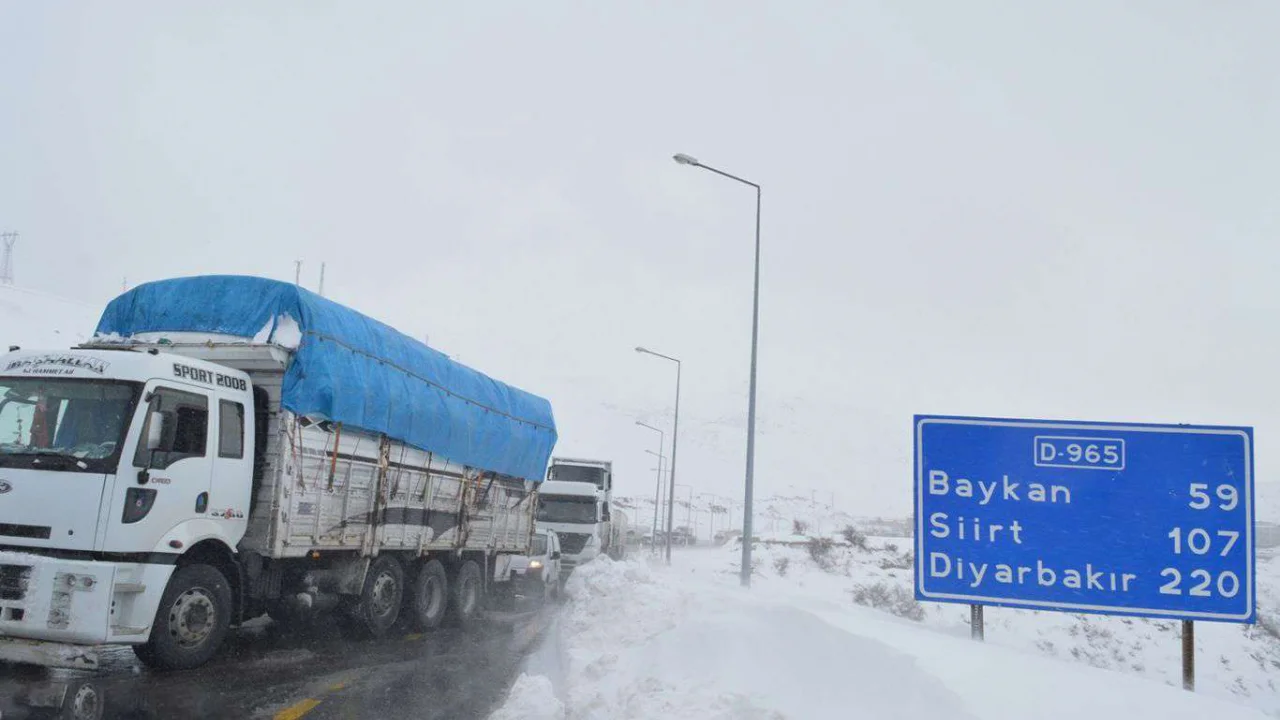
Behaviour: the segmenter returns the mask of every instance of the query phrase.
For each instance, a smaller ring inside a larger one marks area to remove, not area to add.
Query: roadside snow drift
[[[722,550],[680,552],[672,568],[651,569],[642,562],[616,563],[604,557],[575,571],[567,588],[569,598],[551,643],[561,646],[560,653],[539,653],[494,718],[620,719],[624,718],[833,719],[937,720],[943,718],[994,720],[1060,719],[1123,720],[1146,717],[1228,720],[1265,717],[1248,708],[1129,676],[970,641],[874,610],[832,600],[828,593],[778,593],[766,587],[743,591]],[[538,667],[556,661],[565,667]]]

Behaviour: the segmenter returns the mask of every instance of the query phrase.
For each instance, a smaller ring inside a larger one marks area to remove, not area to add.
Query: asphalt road
[[[449,627],[425,634],[398,634],[380,641],[347,639],[332,622],[305,630],[283,629],[264,619],[252,622],[232,634],[222,652],[209,664],[195,671],[156,673],[139,666],[129,648],[111,648],[104,657],[101,669],[93,673],[29,668],[0,664],[0,719],[68,717],[78,691],[82,699],[93,695],[100,700],[104,718],[263,718],[296,719],[413,717],[461,720],[485,717],[503,698],[527,654],[552,621],[554,606],[539,611],[492,615],[467,631]]]

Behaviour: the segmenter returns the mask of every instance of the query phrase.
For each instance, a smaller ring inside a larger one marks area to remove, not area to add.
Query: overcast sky
[[[0,2],[0,229],[19,230],[18,284],[100,305],[129,283],[196,273],[247,273],[292,280],[296,258],[310,287],[327,261],[326,293],[500,378],[552,399],[561,429],[557,453],[615,459],[623,492],[651,492],[653,434],[632,425],[636,418],[669,426],[674,376],[669,364],[631,351],[639,343],[685,360],[678,480],[700,491],[740,494],[744,462],[754,200],[751,189],[669,160],[683,151],[764,186],[758,482],[760,492],[832,493],[851,512],[909,513],[911,414],[930,413],[1255,425],[1262,481],[1279,457],[1280,278],[1280,6],[1273,2],[762,2],[44,3]]]

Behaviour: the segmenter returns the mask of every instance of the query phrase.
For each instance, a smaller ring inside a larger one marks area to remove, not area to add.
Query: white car
[[[558,597],[561,586],[561,556],[562,552],[558,536],[554,531],[546,529],[535,529],[531,548],[525,562],[513,568],[518,583],[522,584],[526,595],[530,595],[543,599]]]

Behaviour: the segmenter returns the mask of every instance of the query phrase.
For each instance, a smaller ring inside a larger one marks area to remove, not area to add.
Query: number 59
[[[1189,508],[1200,510],[1209,508],[1212,503],[1212,497],[1208,494],[1209,485],[1202,483],[1192,483],[1189,488],[1190,499]],[[1239,500],[1238,490],[1230,485],[1223,484],[1217,486],[1215,493],[1221,502],[1219,509],[1229,511],[1237,507]]]

